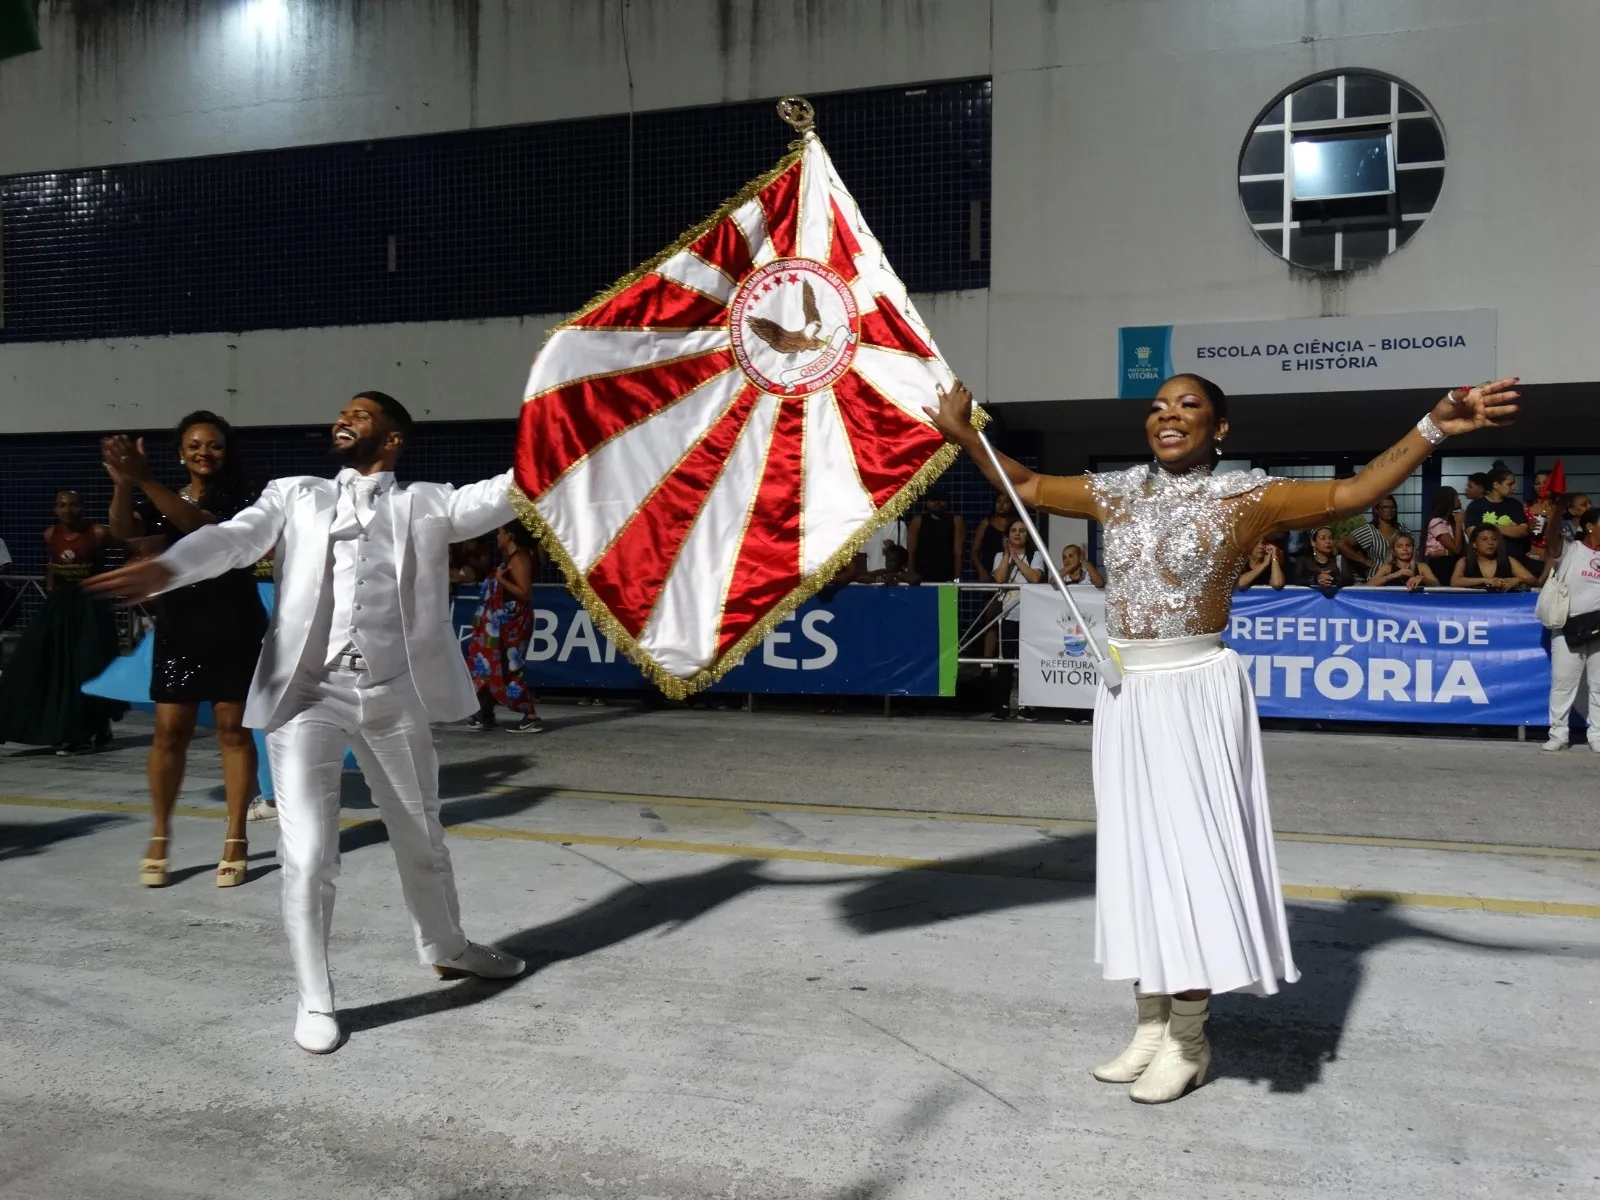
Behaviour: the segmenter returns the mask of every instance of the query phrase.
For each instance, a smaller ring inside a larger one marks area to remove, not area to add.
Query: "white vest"
[[[365,681],[372,685],[394,679],[409,669],[401,632],[402,618],[398,582],[399,572],[393,521],[394,475],[384,471],[364,478],[348,468],[335,481],[341,488],[330,533],[329,572],[307,649],[308,661],[314,654],[322,665],[330,666],[352,645],[366,661]],[[364,526],[355,491],[363,487],[372,489]]]

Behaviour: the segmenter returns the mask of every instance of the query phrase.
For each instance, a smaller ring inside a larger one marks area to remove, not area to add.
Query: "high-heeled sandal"
[[[215,884],[219,887],[233,887],[243,883],[247,870],[248,858],[237,859],[224,859],[218,863]],[[225,847],[229,844],[248,844],[246,838],[225,839]]]
[[[139,881],[141,886],[155,888],[167,886],[169,858],[152,859],[147,857],[140,860]],[[149,841],[166,843],[170,839],[160,836],[152,836]]]

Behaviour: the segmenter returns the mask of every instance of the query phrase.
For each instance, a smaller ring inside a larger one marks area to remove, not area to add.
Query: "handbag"
[[[1535,608],[1535,615],[1542,625],[1551,631],[1562,631],[1567,624],[1570,610],[1570,587],[1566,579],[1569,562],[1577,557],[1569,549],[1562,562],[1541,589]]]
[[[1570,650],[1600,639],[1600,609],[1568,617],[1561,630],[1562,635]]]

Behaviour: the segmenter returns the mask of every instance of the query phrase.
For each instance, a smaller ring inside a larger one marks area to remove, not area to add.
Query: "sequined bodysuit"
[[[1090,517],[1103,523],[1107,624],[1111,637],[1124,640],[1174,638],[1217,633],[1225,628],[1241,563],[1261,537],[1274,530],[1301,527],[1326,520],[1332,512],[1335,481],[1308,483],[1270,478],[1258,470],[1217,475],[1205,469],[1175,475],[1152,465],[1078,477],[1039,477],[1039,505],[1046,510]]]

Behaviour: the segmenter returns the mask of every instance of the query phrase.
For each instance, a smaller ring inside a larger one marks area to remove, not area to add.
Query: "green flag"
[[[0,60],[41,48],[34,14],[35,0],[0,0]]]

